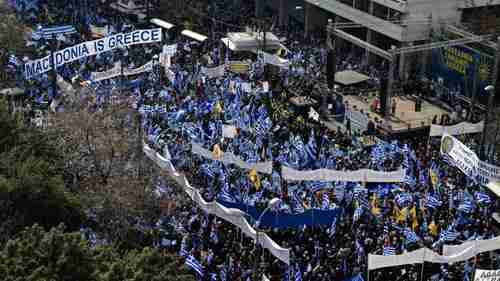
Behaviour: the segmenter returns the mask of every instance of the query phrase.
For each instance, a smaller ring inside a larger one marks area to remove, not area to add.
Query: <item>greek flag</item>
[[[213,178],[215,177],[215,173],[214,172],[211,168],[209,164],[203,164],[203,166],[202,164],[200,168],[202,172],[202,173],[211,178]]]
[[[77,31],[73,26],[69,25],[65,25],[63,26],[51,27],[43,28],[43,27],[34,32],[36,37],[42,37],[47,40],[54,39],[61,35],[67,35],[77,33]]]
[[[400,206],[403,206],[408,204],[412,202],[413,200],[412,196],[410,194],[406,193],[402,193],[398,195],[397,195],[395,199],[396,199],[396,203]]]
[[[445,241],[451,242],[456,240],[458,236],[458,233],[450,228],[448,230],[444,231],[442,231],[440,235],[440,239],[438,240]]]
[[[363,213],[363,208],[359,207],[357,208],[355,209],[357,210],[355,210],[353,218],[354,222],[355,222],[360,219],[360,218]]]
[[[396,253],[396,249],[394,247],[388,246],[384,246],[383,250],[383,254],[384,256],[388,256],[395,255]]]
[[[336,216],[333,220],[331,225],[330,228],[327,229],[327,233],[328,233],[330,238],[333,238],[336,232],[336,224],[337,220]]]
[[[21,64],[17,57],[14,55],[10,55],[8,61],[8,66],[13,67],[11,68],[16,68]]]
[[[189,252],[187,250],[186,240],[184,238],[181,243],[180,253],[178,254],[182,257],[185,257],[189,255]]]
[[[302,281],[302,275],[300,270],[298,266],[297,265],[297,269],[295,273],[295,281]]]
[[[189,256],[186,260],[185,264],[190,267],[197,273],[201,276],[203,277],[204,276],[204,272],[203,267],[192,255],[189,255]]]
[[[323,193],[322,208],[324,210],[328,210],[330,205],[329,196],[327,192],[325,192]]]
[[[491,204],[491,198],[486,194],[482,192],[476,192],[475,195],[476,199],[479,204]]]
[[[416,235],[416,233],[408,229],[405,229],[404,232],[405,237],[407,244],[410,244],[415,243],[421,239]]]
[[[474,208],[474,203],[468,199],[465,198],[461,204],[459,204],[458,209],[460,211],[467,213],[472,213],[472,212]]]
[[[229,192],[229,185],[226,181],[226,183],[224,183],[224,186],[222,190],[219,195],[219,199],[226,202],[236,202],[236,198]]]
[[[442,202],[436,197],[437,196],[429,195],[427,199],[427,201],[426,206],[431,209],[435,209],[439,208],[442,204]]]

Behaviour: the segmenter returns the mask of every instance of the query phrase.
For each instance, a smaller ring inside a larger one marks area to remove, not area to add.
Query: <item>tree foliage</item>
[[[83,220],[83,214],[77,198],[73,195],[65,192],[63,180],[61,174],[61,158],[51,139],[51,135],[47,134],[25,125],[19,118],[8,113],[6,103],[0,99],[0,160],[0,210],[0,243],[25,227],[37,223],[45,227],[51,227],[63,222],[71,229],[78,229]]]
[[[31,281],[67,280],[92,281],[153,281],[194,280],[193,276],[189,274],[185,266],[178,266],[176,257],[162,254],[156,250],[149,248],[145,248],[140,251],[134,250],[120,255],[113,246],[102,246],[92,249],[79,233],[65,233],[62,225],[45,232],[42,227],[35,225],[21,232],[16,239],[10,240],[0,252],[0,275],[4,281],[24,280]]]

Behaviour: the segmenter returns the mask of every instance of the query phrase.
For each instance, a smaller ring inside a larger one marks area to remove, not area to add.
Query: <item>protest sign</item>
[[[25,63],[25,77],[28,79],[34,76],[48,72],[52,69],[52,63],[57,67],[80,59],[86,57],[109,51],[117,48],[139,44],[143,44],[156,42],[160,42],[162,38],[161,28],[156,29],[138,30],[128,33],[123,33],[117,34],[100,39],[89,41],[54,52],[51,60],[51,56],[47,56],[43,58]]]
[[[475,153],[457,139],[452,136],[445,133],[441,140],[441,154],[447,156],[457,168],[470,177],[479,178],[482,182],[486,182],[490,180],[499,181],[500,179],[500,167],[481,161]]]
[[[496,281],[500,280],[500,270],[485,270],[477,269],[475,273],[474,281]]]
[[[121,64],[118,61],[113,68],[107,71],[103,72],[95,72],[91,73],[91,81],[97,82],[98,81],[109,79],[119,76],[122,74]],[[134,69],[130,69],[124,68],[123,71],[123,76],[127,76],[136,75],[145,72],[152,71],[153,67],[153,62],[151,61],[139,67]]]

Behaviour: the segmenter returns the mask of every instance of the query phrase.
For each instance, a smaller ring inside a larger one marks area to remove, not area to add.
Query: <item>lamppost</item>
[[[485,113],[483,130],[482,134],[481,145],[481,149],[480,153],[483,158],[486,156],[486,151],[485,147],[486,139],[486,133],[487,125],[489,121],[490,110],[492,109],[490,105],[492,105],[495,92],[495,87],[492,85],[488,85],[483,89],[487,92],[489,96],[488,108],[487,108]]]
[[[258,249],[259,245],[259,234],[260,230],[259,227],[262,217],[270,210],[274,208],[280,204],[282,199],[278,198],[274,198],[269,201],[267,208],[261,213],[261,214],[255,224],[256,237],[255,241],[256,249]],[[257,273],[258,259],[257,257],[260,255],[256,255],[255,257],[254,268],[254,272]]]

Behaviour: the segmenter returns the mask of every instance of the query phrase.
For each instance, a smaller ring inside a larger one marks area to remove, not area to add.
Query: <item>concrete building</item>
[[[256,0],[256,15],[260,15],[264,9],[272,9],[274,13],[279,15],[279,25],[286,25],[289,19],[303,17],[305,35],[317,28],[325,28],[329,18],[344,23],[352,23],[357,28],[345,28],[343,31],[383,50],[389,50],[391,46],[402,47],[425,43],[430,39],[430,31],[440,32],[443,24],[460,25],[463,17],[467,18],[473,15],[473,19],[484,18],[483,22],[488,22],[490,18],[494,17],[500,13],[500,0],[356,0]],[[404,72],[407,64],[404,57],[399,70],[401,76]],[[493,28],[489,28],[490,34]]]

